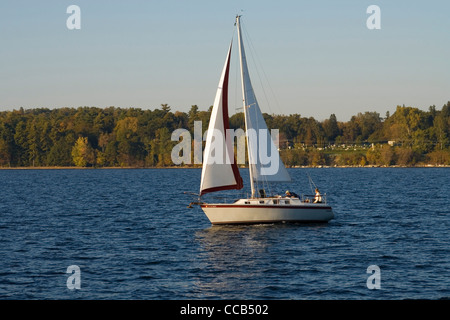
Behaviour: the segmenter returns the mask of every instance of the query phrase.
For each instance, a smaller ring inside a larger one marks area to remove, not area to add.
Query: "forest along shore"
[[[0,170],[97,170],[126,170],[147,169],[151,170],[156,169],[201,169],[201,166],[181,165],[182,166],[147,167],[85,167],[67,166],[31,167],[0,167]],[[450,165],[433,165],[430,164],[426,165],[404,166],[393,165],[391,166],[378,166],[374,165],[358,166],[353,166],[349,165],[345,166],[299,166],[287,167],[293,169],[306,168],[304,169],[313,168],[376,168],[450,168]],[[245,166],[240,166],[241,169],[248,168]]]
[[[185,128],[193,134],[195,121],[201,121],[202,132],[206,131],[209,122],[211,107],[206,111],[200,111],[197,105],[192,105],[189,112],[172,111],[170,106],[164,104],[153,110],[145,110],[137,108],[96,107],[23,109],[0,112],[0,168],[117,168],[156,168],[175,167],[171,158],[172,149],[180,141],[172,141],[171,136],[176,129]],[[391,116],[388,111],[383,118],[378,112],[359,113],[347,121],[338,121],[334,114],[322,121],[304,117],[299,114],[287,115],[264,115],[269,129],[279,129],[280,156],[287,167],[382,167],[400,166],[405,167],[450,166],[450,101],[439,109],[431,105],[427,111],[412,107],[398,106]],[[243,113],[237,113],[230,117],[230,128],[235,129],[244,127]],[[198,167],[183,165],[180,167]]]

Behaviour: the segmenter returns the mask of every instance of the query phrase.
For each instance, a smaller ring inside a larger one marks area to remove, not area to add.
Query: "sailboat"
[[[321,196],[322,202],[315,203],[302,197],[267,196],[264,189],[259,189],[261,184],[276,182],[290,182],[291,178],[280,157],[279,152],[268,130],[253,89],[248,70],[241,29],[240,17],[238,14],[236,21],[238,36],[243,104],[251,191],[251,195],[230,203],[203,203],[201,197],[208,193],[234,189],[243,189],[243,181],[234,154],[234,139],[228,133],[229,128],[228,105],[228,84],[232,43],[228,51],[215,98],[208,128],[205,146],[198,203],[212,224],[254,224],[288,222],[327,222],[334,217],[332,209],[326,202],[326,196]],[[271,163],[267,163],[261,156],[263,150],[271,154]]]

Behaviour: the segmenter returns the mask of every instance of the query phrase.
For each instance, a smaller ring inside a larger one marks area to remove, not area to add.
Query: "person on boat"
[[[299,196],[293,192],[290,192],[288,189],[285,193],[286,197],[294,198],[298,198]]]
[[[266,194],[264,189],[260,189],[259,192],[261,198],[266,198]]]
[[[318,188],[315,189],[315,194],[314,203],[320,203],[322,202],[322,198]]]

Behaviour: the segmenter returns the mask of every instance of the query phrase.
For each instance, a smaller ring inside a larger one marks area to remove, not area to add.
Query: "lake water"
[[[289,169],[296,183],[280,186],[279,193],[287,188],[297,193],[311,193],[307,172],[321,191],[328,193],[328,200],[335,212],[335,219],[326,224],[281,224],[246,226],[212,226],[199,207],[186,208],[193,197],[182,192],[198,192],[201,171],[197,169],[0,170],[0,299],[281,299],[440,299],[450,297],[450,248],[449,244],[450,212],[450,168],[338,168],[304,169]],[[369,289],[367,268],[373,265],[380,267],[379,279],[380,289]],[[69,289],[66,282],[73,273],[66,273],[68,266],[79,266],[80,289]],[[244,183],[248,184],[247,171],[243,170]]]

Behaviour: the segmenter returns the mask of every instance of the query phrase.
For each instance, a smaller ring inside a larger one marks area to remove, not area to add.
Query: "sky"
[[[141,1],[93,0],[0,0],[0,111],[17,109],[91,106],[154,109],[166,104],[171,105],[171,110],[187,112],[193,104],[205,111],[212,105],[230,41],[237,42],[234,24],[236,14],[242,15],[242,26],[248,38],[246,45],[250,73],[262,112],[273,114],[297,114],[323,121],[334,113],[339,121],[347,121],[359,112],[376,111],[383,117],[388,110],[392,115],[398,104],[425,109],[434,104],[439,111],[450,98],[450,1],[362,0],[273,1],[261,0],[188,0]],[[240,89],[238,79],[238,59],[230,68],[230,114],[241,111]],[[80,7],[80,29],[68,30],[66,22],[72,14],[66,12],[70,4]],[[380,29],[369,29],[366,24],[372,14],[365,11],[371,4],[380,7]],[[238,55],[235,49],[232,59]]]

